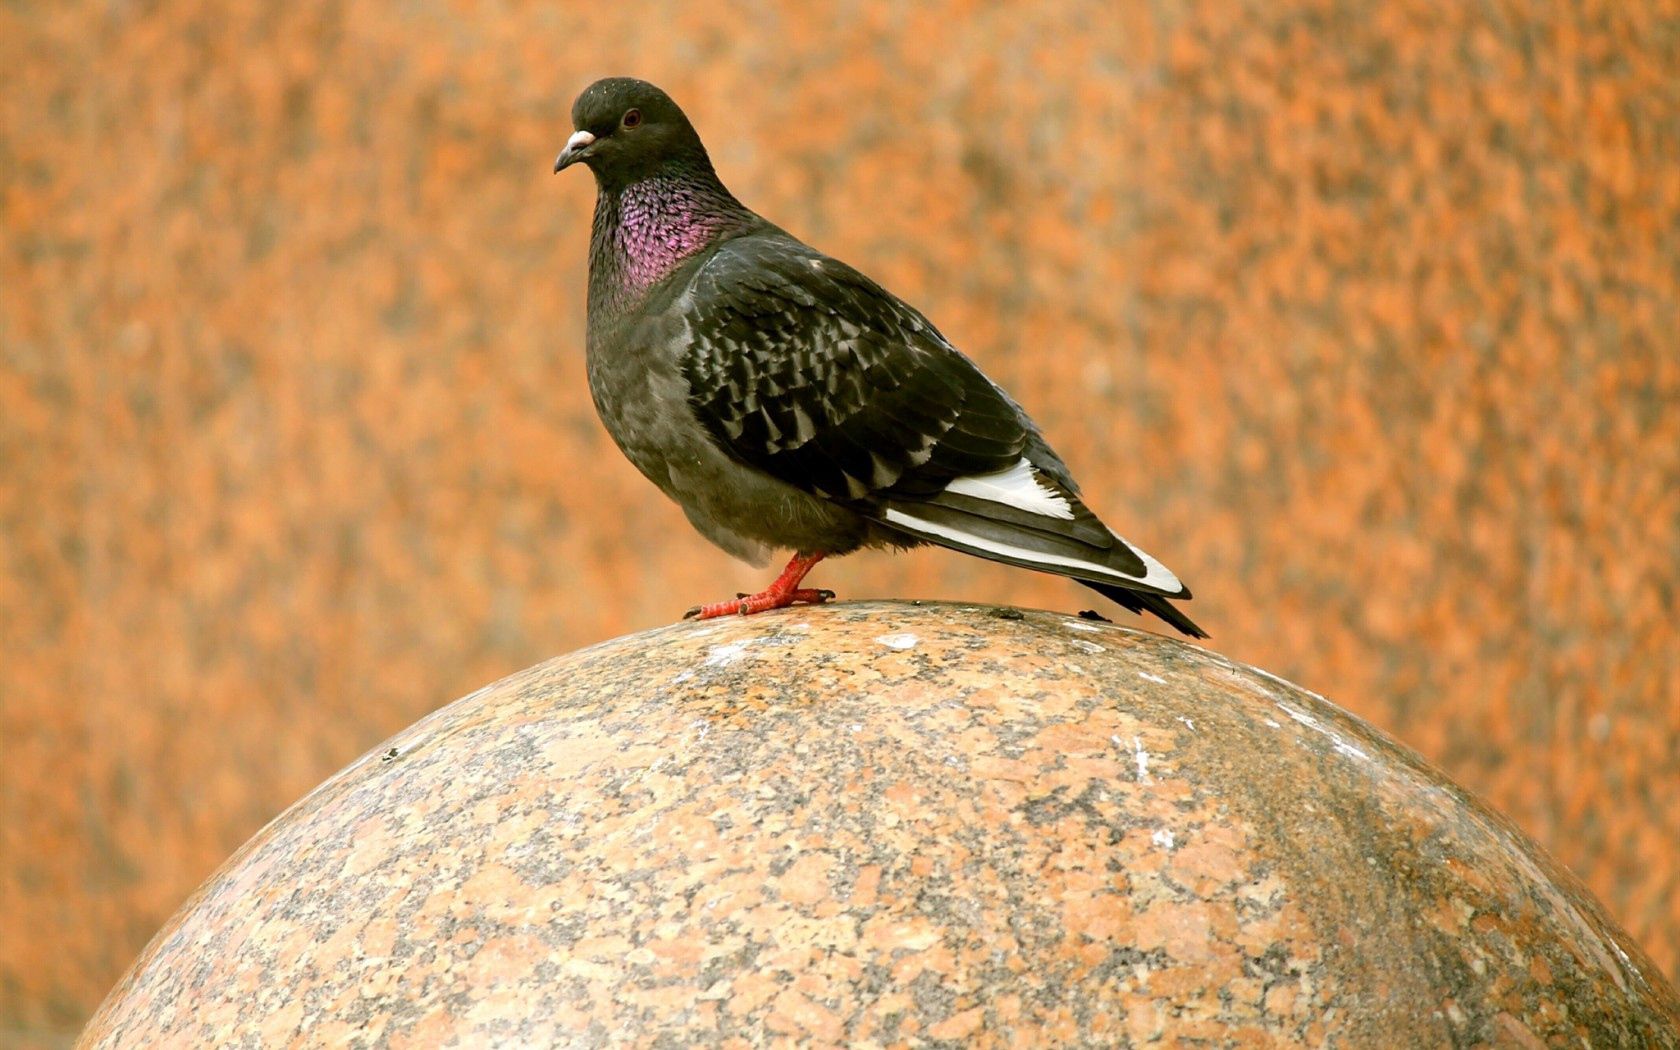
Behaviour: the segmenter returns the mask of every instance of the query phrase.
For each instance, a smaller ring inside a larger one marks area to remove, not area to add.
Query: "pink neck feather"
[[[665,277],[684,260],[703,249],[735,220],[694,186],[671,180],[652,179],[627,187],[618,198],[618,220],[613,235],[613,250],[620,260],[619,275],[622,291],[641,292]]]

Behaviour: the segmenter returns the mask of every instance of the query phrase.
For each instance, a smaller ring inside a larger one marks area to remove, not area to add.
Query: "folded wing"
[[[858,272],[776,231],[730,240],[696,274],[677,302],[691,337],[684,363],[692,411],[721,447],[741,461],[803,490],[844,504],[863,515],[909,536],[997,561],[1071,577],[1103,590],[1187,599],[1189,592],[1168,568],[1106,527],[1080,500],[1073,479],[1025,414],[920,314]]]

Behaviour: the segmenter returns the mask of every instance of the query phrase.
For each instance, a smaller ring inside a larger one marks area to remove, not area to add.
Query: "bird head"
[[[699,164],[709,170],[710,165],[697,133],[679,107],[660,88],[636,78],[618,77],[595,81],[579,95],[571,111],[575,130],[554,163],[555,174],[579,162],[589,166],[601,185],[628,185],[671,166]]]

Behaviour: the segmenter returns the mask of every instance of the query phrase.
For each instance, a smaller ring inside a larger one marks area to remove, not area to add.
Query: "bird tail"
[[[939,493],[918,499],[888,499],[879,520],[918,539],[995,561],[1072,578],[1098,591],[1129,610],[1150,612],[1192,638],[1208,635],[1166,599],[1188,599],[1191,593],[1167,567],[1108,528],[1071,491],[1024,460],[1017,467],[994,474],[957,479]]]
[[[1208,633],[1162,595],[1130,590],[1120,587],[1084,580],[1078,581],[1120,605],[1134,612],[1141,614],[1147,611],[1165,622],[1186,636],[1200,639],[1209,637]]]

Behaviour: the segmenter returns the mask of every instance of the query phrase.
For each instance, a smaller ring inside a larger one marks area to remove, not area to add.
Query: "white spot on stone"
[[[1631,971],[1636,968],[1633,961],[1619,943],[1613,939],[1606,941],[1602,941],[1599,943],[1608,943],[1622,963],[1624,968]]]
[[[1083,621],[1075,620],[1063,622],[1067,629],[1085,632],[1100,632],[1101,628],[1094,624]]]
[[[1141,737],[1133,736],[1134,757],[1138,781],[1144,784],[1152,783],[1148,768],[1149,756],[1141,742]]]
[[[390,746],[380,753],[381,761],[387,762],[394,761],[403,757],[417,749],[424,738],[420,735],[398,744]]]
[[[1195,731],[1195,728],[1193,720],[1184,716],[1176,716],[1176,720],[1178,720],[1193,732]]]
[[[1282,728],[1281,724],[1270,718],[1263,719],[1267,725],[1275,729],[1280,729]]]
[[[1277,702],[1275,706],[1295,721],[1314,730],[1323,731],[1323,726],[1317,719],[1303,711],[1297,709],[1287,703]]]
[[[1370,757],[1366,752],[1344,739],[1341,735],[1312,716],[1286,703],[1279,701],[1275,706],[1297,722],[1327,737],[1331,742],[1333,749],[1346,756],[1366,760]]]
[[[881,636],[875,639],[879,643],[893,649],[902,651],[914,648],[919,642],[918,636],[912,633],[899,633]]]
[[[1162,677],[1149,672],[1140,671],[1136,672],[1139,677],[1145,680],[1160,684],[1166,684],[1166,680]]]
[[[697,999],[704,1001],[712,1001],[726,999],[731,995],[731,982],[728,978],[714,982],[709,988],[698,994]]]
[[[1105,647],[1095,643],[1081,639],[1073,639],[1069,644],[1082,651],[1089,653],[1101,653],[1106,651]]]
[[[714,647],[713,646],[704,662],[704,666],[711,667],[726,667],[738,662],[746,656],[748,643],[733,643]]]
[[[1151,834],[1151,839],[1154,844],[1162,848],[1171,850],[1174,847],[1175,839],[1174,833],[1170,830],[1164,829],[1157,829]]]

